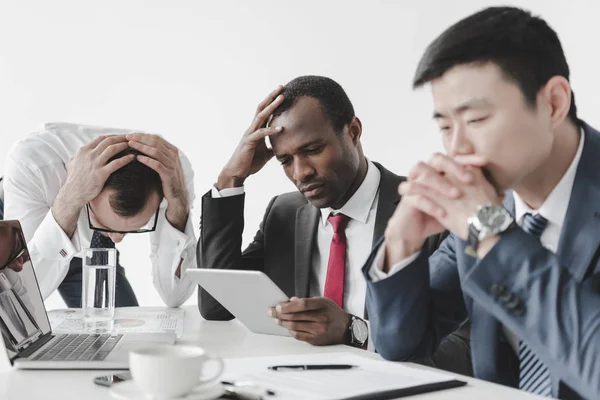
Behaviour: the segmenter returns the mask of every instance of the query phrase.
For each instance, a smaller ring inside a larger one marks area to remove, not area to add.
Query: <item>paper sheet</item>
[[[184,310],[180,309],[157,307],[137,307],[135,308],[116,308],[113,333],[175,333],[177,338],[183,337]],[[63,309],[49,311],[48,316],[53,332],[58,333],[75,333],[83,331],[82,316],[81,309]]]
[[[281,399],[292,400],[332,400],[339,399],[386,390],[398,389],[454,379],[452,376],[409,367],[398,363],[374,360],[350,353],[335,353],[331,354],[322,354],[234,359],[227,359],[224,379],[238,382],[251,383],[257,385],[251,391],[259,393],[269,389],[275,392],[276,396],[268,396],[269,399],[277,400]],[[347,370],[289,371],[272,371],[266,367],[274,365],[289,365],[292,364],[348,364],[360,367]]]

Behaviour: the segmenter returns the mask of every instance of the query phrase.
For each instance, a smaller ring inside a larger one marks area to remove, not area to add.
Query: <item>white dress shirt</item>
[[[47,123],[39,130],[16,143],[9,152],[5,167],[5,219],[18,219],[21,223],[44,300],[57,289],[67,274],[71,259],[83,249],[89,247],[93,233],[89,226],[85,207],[81,210],[77,226],[72,238],[68,237],[54,218],[51,207],[67,176],[67,164],[80,147],[87,144],[100,135],[128,133],[132,130],[105,128],[64,123]],[[196,268],[195,251],[196,240],[190,214],[184,233],[173,227],[167,220],[165,214],[167,203],[164,199],[160,208],[156,231],[145,234],[150,237],[153,284],[166,305],[170,307],[177,307],[184,303],[193,292],[195,285],[185,274],[186,268]],[[189,160],[180,151],[180,157],[191,206],[194,199],[193,172]],[[174,275],[182,259],[180,279]]]
[[[520,227],[525,214],[529,213],[533,215],[540,214],[548,220],[548,224],[542,234],[540,240],[543,246],[552,252],[556,252],[567,211],[572,191],[577,170],[583,149],[585,138],[583,130],[581,130],[580,138],[578,148],[576,154],[566,172],[538,210],[533,210],[521,199],[517,193],[512,191],[515,205],[515,220]],[[418,252],[392,266],[389,273],[383,272],[384,250],[383,245],[378,253],[369,273],[370,278],[375,282],[390,276],[412,263],[418,256]],[[519,339],[504,326],[504,332],[513,350],[518,354],[518,349]]]
[[[380,172],[372,162],[368,162],[368,169],[364,180],[361,185],[343,207],[338,210],[328,208],[320,209],[321,217],[317,229],[316,245],[312,255],[312,265],[309,296],[323,296],[327,274],[331,243],[333,238],[333,228],[328,219],[329,215],[341,213],[350,218],[345,230],[347,243],[346,256],[344,294],[344,311],[363,318],[365,309],[366,283],[361,270],[372,249],[372,245],[378,200],[379,185],[381,176]]]
[[[333,229],[328,220],[330,213],[341,213],[351,218],[345,230],[347,241],[344,294],[344,311],[363,318],[365,312],[366,282],[361,271],[363,264],[371,253],[379,194],[381,174],[377,167],[369,160],[367,173],[363,182],[354,194],[340,210],[334,210],[330,208],[321,209],[321,216],[317,230],[316,245],[313,252],[309,296],[323,296],[327,271],[331,243],[333,236]],[[213,186],[211,193],[212,198],[220,198],[243,194],[244,187],[227,188],[220,191]],[[369,339],[369,350],[372,346],[372,341]]]

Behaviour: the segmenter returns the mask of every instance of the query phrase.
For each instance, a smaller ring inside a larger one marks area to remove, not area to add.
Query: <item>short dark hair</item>
[[[308,75],[298,77],[287,83],[284,87],[281,93],[284,97],[283,101],[273,114],[273,119],[291,108],[300,97],[308,96],[318,100],[323,112],[330,122],[335,131],[339,133],[349,123],[355,115],[353,106],[349,98],[343,88],[338,83],[328,77]]]
[[[129,217],[134,216],[142,211],[150,197],[155,193],[162,199],[163,195],[162,184],[159,174],[151,168],[143,164],[136,159],[111,174],[104,185],[104,189],[112,189],[116,191],[110,196],[109,201],[111,207],[115,213],[123,217]],[[138,155],[143,153],[130,148],[123,151],[112,157],[108,162],[130,154]]]
[[[559,39],[555,31],[542,19],[522,9],[511,7],[490,7],[476,13],[456,23],[446,30],[429,45],[421,59],[413,80],[413,87],[417,88],[441,76],[455,65],[492,62],[498,66],[507,77],[518,85],[529,105],[535,107],[538,91],[554,76],[561,76],[569,80],[569,68]],[[581,124],[577,116],[574,93],[572,91],[571,104],[568,116],[577,125]]]

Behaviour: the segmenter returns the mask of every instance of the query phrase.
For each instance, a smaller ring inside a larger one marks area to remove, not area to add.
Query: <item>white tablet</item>
[[[189,269],[185,272],[252,332],[284,336],[290,336],[288,330],[274,323],[274,320],[267,313],[268,308],[289,300],[280,288],[266,275],[259,271],[206,269]]]

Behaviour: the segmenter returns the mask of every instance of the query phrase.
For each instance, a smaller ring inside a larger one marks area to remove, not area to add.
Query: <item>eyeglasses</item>
[[[89,204],[86,204],[86,210],[88,219],[89,227],[90,229],[101,232],[112,233],[124,234],[141,233],[152,232],[156,230],[156,227],[160,208],[158,208],[155,214],[154,219],[150,221],[143,227],[139,229],[130,231],[121,231],[104,228],[97,227],[93,225],[90,216],[90,208]]]

